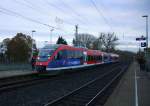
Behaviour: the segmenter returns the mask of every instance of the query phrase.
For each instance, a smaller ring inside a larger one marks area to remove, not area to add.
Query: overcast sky
[[[40,48],[41,42],[50,41],[51,37],[50,38],[51,32],[50,34],[51,27],[46,26],[49,25],[55,27],[52,33],[52,41],[55,42],[60,35],[62,36],[71,44],[75,31],[75,25],[78,24],[79,26],[79,33],[88,33],[93,34],[98,37],[99,32],[115,32],[118,38],[120,39],[118,48],[124,50],[136,51],[138,48],[138,44],[135,40],[135,38],[145,34],[145,19],[141,15],[150,15],[150,0],[4,0],[0,4],[0,42],[5,38],[11,37],[15,36],[17,32],[20,32],[31,35],[31,30],[37,30],[34,34],[34,38],[37,42]]]

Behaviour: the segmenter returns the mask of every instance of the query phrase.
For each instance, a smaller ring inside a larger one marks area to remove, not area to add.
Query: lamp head
[[[141,16],[144,17],[148,17],[148,15],[143,15],[145,16]]]

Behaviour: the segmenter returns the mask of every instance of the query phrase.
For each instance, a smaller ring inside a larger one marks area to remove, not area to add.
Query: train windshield
[[[50,56],[54,53],[54,50],[41,49],[39,52],[38,57],[38,61],[47,61]]]

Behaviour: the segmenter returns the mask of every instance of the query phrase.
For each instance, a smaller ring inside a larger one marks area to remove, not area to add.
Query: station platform
[[[143,70],[140,70],[140,68],[137,62],[133,62],[130,66],[129,68],[122,78],[114,91],[108,99],[104,106],[150,106],[150,73],[147,72]]]
[[[19,76],[28,75],[33,74],[38,72],[35,71],[30,71],[26,70],[20,71],[22,70],[14,71],[16,70],[12,70],[10,71],[0,71],[0,79],[12,77]]]

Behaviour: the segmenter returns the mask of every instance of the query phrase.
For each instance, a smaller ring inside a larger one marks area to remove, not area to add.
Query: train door
[[[83,55],[84,64],[87,64],[87,52],[85,51],[84,50]]]
[[[64,61],[63,57],[63,53],[64,52],[61,51],[57,52],[52,61],[53,62],[50,62],[49,66],[52,68],[63,67]]]

